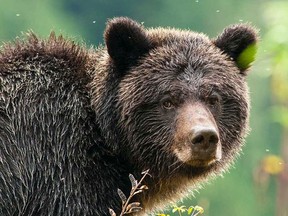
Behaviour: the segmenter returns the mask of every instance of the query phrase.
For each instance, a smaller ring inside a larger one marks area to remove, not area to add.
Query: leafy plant
[[[204,209],[202,207],[198,206],[191,206],[187,208],[187,207],[183,205],[181,206],[174,206],[172,210],[172,213],[176,213],[177,212],[179,216],[183,216],[185,215],[192,216],[196,216],[203,213],[204,211]],[[159,213],[161,214],[157,214],[157,216],[170,216],[169,214]]]
[[[118,188],[117,192],[122,202],[122,210],[119,216],[122,216],[127,214],[134,213],[138,212],[142,210],[142,207],[140,206],[140,202],[134,202],[130,203],[130,201],[135,195],[143,192],[143,191],[148,189],[147,185],[142,185],[142,183],[144,179],[148,174],[149,176],[149,170],[147,170],[141,173],[143,175],[139,182],[138,182],[132,174],[129,174],[129,178],[132,186],[128,199],[126,196],[122,191],[122,190]],[[116,214],[114,210],[110,208],[109,207],[109,212],[111,216],[116,216]]]
[[[132,186],[128,199],[121,189],[118,188],[117,192],[122,202],[122,208],[121,212],[119,216],[123,216],[124,215],[138,212],[142,210],[142,208],[140,202],[134,202],[130,203],[131,199],[137,194],[142,193],[143,191],[148,189],[148,185],[143,185],[142,183],[146,176],[149,175],[149,170],[147,170],[140,173],[143,175],[139,182],[138,182],[132,174],[129,174],[129,178]],[[196,216],[203,213],[204,211],[202,207],[198,206],[191,206],[187,208],[185,205],[181,205],[183,206],[174,206],[172,210],[172,214],[177,212],[179,216],[185,216],[183,215],[192,216]],[[114,210],[110,208],[109,207],[109,212],[111,216],[116,216],[116,214]],[[171,216],[168,214],[160,213],[156,215],[159,216]]]

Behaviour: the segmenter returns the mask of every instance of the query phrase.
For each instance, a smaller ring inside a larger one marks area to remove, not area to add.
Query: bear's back
[[[69,202],[75,202],[75,209],[69,209],[73,212],[81,212],[80,206],[81,200],[74,199],[78,196],[72,193],[81,193],[82,190],[86,190],[83,175],[87,170],[80,170],[81,166],[89,169],[90,160],[87,156],[87,151],[97,142],[98,130],[95,120],[95,114],[91,108],[89,92],[87,85],[90,79],[87,72],[88,52],[73,43],[51,34],[48,40],[41,40],[31,33],[26,41],[19,41],[6,45],[1,49],[0,60],[0,167],[1,172],[0,179],[1,190],[6,192],[1,194],[0,215],[11,215],[18,212],[36,213],[46,215],[48,211],[59,211],[66,206],[64,196],[72,197]],[[56,202],[61,204],[59,208],[54,206]],[[79,199],[85,200],[85,193]],[[51,197],[45,196],[51,193]],[[33,202],[37,200],[37,204]]]

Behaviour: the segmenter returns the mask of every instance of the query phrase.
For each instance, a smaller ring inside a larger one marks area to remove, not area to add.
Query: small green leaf
[[[174,207],[172,210],[172,211],[174,214],[177,210],[178,212],[178,207]]]
[[[185,208],[187,207],[183,205],[179,207],[178,206],[174,206],[173,210],[172,211],[173,213],[177,211],[180,212],[184,212],[188,209]]]
[[[187,211],[188,215],[189,215],[193,212],[194,208],[193,206],[190,206]]]
[[[195,210],[199,212],[200,214],[204,213],[204,209],[203,208],[199,206],[195,206]]]

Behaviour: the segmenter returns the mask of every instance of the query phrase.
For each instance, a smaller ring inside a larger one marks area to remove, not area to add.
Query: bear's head
[[[153,178],[179,179],[183,178],[193,180],[212,174],[218,174],[228,167],[241,150],[243,139],[247,133],[249,112],[249,97],[246,83],[247,69],[254,60],[257,31],[249,25],[243,24],[229,26],[215,39],[210,40],[207,36],[195,32],[161,28],[151,29],[144,29],[142,25],[127,18],[116,18],[109,21],[104,35],[106,46],[98,57],[99,61],[93,85],[93,102],[106,143],[112,151],[129,161],[133,167],[139,170],[149,169]]]

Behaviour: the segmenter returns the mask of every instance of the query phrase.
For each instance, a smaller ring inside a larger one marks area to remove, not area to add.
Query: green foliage
[[[280,124],[285,127],[288,127],[288,107],[281,105],[276,105],[271,107],[271,111],[272,119],[276,122]]]
[[[270,71],[271,81],[271,87],[273,99],[275,104],[271,109],[272,113],[272,119],[279,123],[284,127],[288,128],[288,74],[287,70],[288,66],[288,36],[288,19],[287,15],[288,11],[288,2],[281,1],[283,2],[276,2],[267,4],[264,12],[268,29],[266,34],[263,40],[263,45],[266,50],[269,50],[269,53],[266,53],[265,57],[269,62]]]
[[[180,205],[182,206],[174,206],[172,209],[172,213],[176,213],[173,215],[184,216],[184,215],[191,216],[196,216],[204,213],[204,209],[202,207],[198,206],[191,206],[187,208],[185,205]],[[170,216],[170,214],[169,214],[159,213],[161,214],[157,214],[157,216]]]
[[[77,27],[74,23],[70,21],[72,17],[67,14],[63,12],[56,1],[40,1],[28,0],[24,1],[10,0],[0,0],[0,27],[0,40],[3,41],[14,38],[21,35],[21,32],[25,32],[29,30],[33,30],[37,35],[46,36],[53,30],[58,33],[63,32],[70,36],[76,35],[80,35],[80,31],[77,30],[82,27]]]

